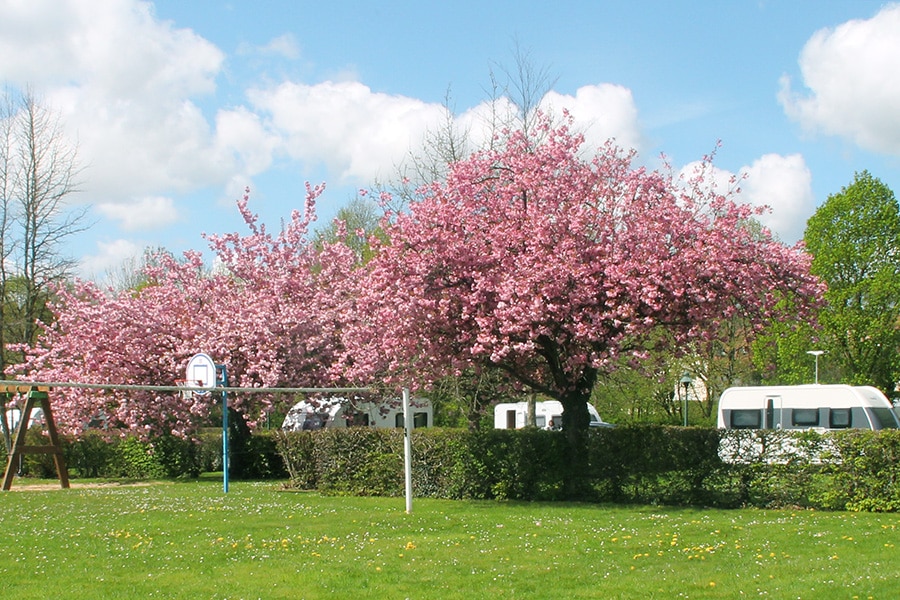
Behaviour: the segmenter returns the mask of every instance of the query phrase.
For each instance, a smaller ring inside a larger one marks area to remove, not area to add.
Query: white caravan
[[[15,408],[6,409],[6,414],[7,424],[10,432],[14,432],[17,430],[20,420],[20,410]],[[43,410],[38,407],[34,407],[30,415],[29,422],[29,427],[30,427],[43,422]]]
[[[528,406],[528,402],[518,402],[516,403],[505,403],[497,404],[494,408],[494,429],[519,429],[526,426]],[[535,425],[541,429],[561,429],[563,408],[560,401],[551,400],[535,402]],[[603,421],[594,406],[587,403],[591,427],[612,427],[612,425]]]
[[[404,427],[402,401],[398,399],[391,399],[379,402],[342,398],[330,398],[326,399],[300,401],[290,409],[281,428],[288,431],[313,430],[328,428],[345,428],[354,426],[388,428],[400,428]],[[414,428],[433,426],[433,410],[430,400],[423,398],[411,398],[410,403]]]
[[[731,387],[723,392],[718,404],[718,429],[772,429],[795,430],[816,429],[821,431],[854,428],[878,430],[889,428],[900,428],[900,423],[891,403],[881,391],[870,386],[830,385],[813,384],[790,386]]]

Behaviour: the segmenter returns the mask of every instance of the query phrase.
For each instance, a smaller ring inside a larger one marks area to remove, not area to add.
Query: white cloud
[[[470,152],[488,146],[492,136],[496,133],[493,129],[497,124],[497,120],[501,123],[514,119],[513,115],[517,115],[517,108],[507,97],[500,97],[492,101],[485,101],[473,107],[454,117],[454,124],[460,134],[464,136],[470,146],[467,150]]]
[[[281,142],[277,135],[265,128],[260,116],[243,107],[239,107],[232,110],[220,111],[216,116],[216,155],[239,154],[244,173],[248,175],[258,174],[268,169],[272,165],[274,153],[279,149]]]
[[[541,102],[542,109],[558,113],[565,109],[572,115],[578,128],[584,132],[588,146],[598,148],[613,138],[621,148],[640,150],[645,144],[638,117],[638,112],[630,89],[619,85],[604,83],[604,84],[585,86],[578,89],[574,96],[560,94],[553,91],[548,92]]]
[[[786,156],[775,154],[766,154],[753,162],[749,167],[744,167],[741,172],[745,177],[742,182],[742,200],[757,206],[768,206],[772,210],[760,216],[760,221],[774,232],[785,242],[792,243],[802,239],[808,218],[815,212],[815,200],[812,188],[812,175],[802,156],[798,154]]]
[[[287,82],[272,88],[250,90],[249,96],[255,108],[267,112],[271,118],[271,127],[283,135],[285,148],[291,157],[310,163],[324,163],[345,182],[353,181],[368,184],[379,178],[384,179],[394,175],[397,167],[409,154],[420,146],[426,131],[438,123],[444,107],[437,104],[429,104],[413,98],[374,92],[362,83],[352,81],[328,82],[312,85]]]
[[[740,202],[767,209],[756,220],[769,229],[783,242],[792,244],[803,238],[807,220],[815,211],[815,201],[811,185],[812,176],[802,156],[798,154],[787,156],[767,154],[738,170],[740,175],[713,165],[703,173],[703,185],[721,194],[738,193],[735,199]],[[679,173],[686,181],[697,174],[702,163],[694,161],[682,167]]]
[[[256,54],[272,56],[277,56],[291,60],[299,58],[301,54],[299,45],[296,39],[293,35],[288,33],[274,38],[266,44],[262,46],[255,46],[245,43],[240,45],[238,49],[238,54]]]
[[[242,109],[222,110],[211,120],[197,102],[213,95],[226,56],[220,49],[194,32],[157,19],[150,3],[133,0],[34,0],[4,4],[0,28],[0,79],[18,86],[30,85],[51,106],[56,109],[77,143],[84,170],[83,198],[91,202],[122,203],[152,195],[185,192],[202,187],[223,185],[236,174],[251,175],[270,164],[273,145],[260,124]]]
[[[344,181],[368,184],[375,180],[393,177],[399,165],[412,153],[420,150],[426,132],[435,130],[443,122],[445,107],[402,96],[379,93],[356,81],[328,81],[314,85],[286,82],[270,88],[251,90],[248,95],[254,108],[270,115],[267,127],[283,136],[284,147],[292,158],[312,163],[324,163]],[[549,92],[542,102],[542,107],[559,115],[564,108],[572,114],[577,128],[585,132],[589,146],[596,148],[612,137],[624,148],[640,148],[643,142],[634,102],[629,89],[608,84],[582,87],[572,96]],[[459,131],[467,133],[473,148],[481,146],[489,134],[492,115],[500,115],[501,120],[514,109],[508,99],[500,98],[493,103],[481,103],[455,118]]]
[[[864,149],[900,156],[900,76],[900,4],[890,4],[869,20],[851,20],[835,28],[818,30],[805,45],[799,60],[803,82],[809,93],[793,92],[789,77],[783,76],[779,98],[787,114],[810,130],[845,137]]]
[[[630,90],[622,86],[605,84],[583,86],[577,90],[574,96],[549,91],[540,102],[540,109],[555,118],[559,118],[564,110],[568,111],[574,122],[574,129],[584,134],[587,148],[594,151],[613,138],[621,148],[641,150],[645,142],[638,117],[638,111]],[[492,120],[498,120],[501,124],[515,119],[518,110],[508,98],[501,97],[492,102],[484,102],[457,116],[456,121],[459,131],[467,133],[473,147],[484,147],[493,133],[491,129]]]
[[[23,86],[29,83],[59,114],[77,141],[84,171],[81,197],[127,230],[165,226],[177,220],[173,202],[165,198],[212,185],[232,194],[254,176],[270,169],[279,152],[308,165],[326,165],[339,184],[369,185],[375,180],[392,178],[411,152],[419,152],[426,133],[440,126],[447,110],[440,104],[372,91],[351,73],[331,81],[310,85],[291,81],[247,91],[250,104],[204,113],[204,102],[215,99],[217,81],[227,57],[219,48],[193,31],[156,18],[152,3],[135,0],[33,0],[3,4],[0,32],[0,80]],[[623,147],[641,146],[637,114],[630,91],[617,85],[584,86],[572,96],[550,93],[544,101],[556,110],[569,109],[593,147],[614,136]],[[470,130],[474,147],[484,140],[489,110],[509,106],[509,100],[501,98],[494,107],[482,104],[456,117],[461,128]],[[297,40],[289,33],[258,47],[239,49],[257,56],[297,58],[300,53]]]
[[[97,242],[98,254],[84,256],[81,260],[80,267],[80,277],[87,279],[99,279],[125,264],[132,262],[142,255],[143,249],[131,241],[123,239],[119,239],[112,242]]]
[[[171,197],[147,196],[128,203],[102,203],[97,205],[96,209],[107,218],[119,222],[122,229],[126,231],[145,231],[149,229],[158,229],[178,221],[178,212]]]

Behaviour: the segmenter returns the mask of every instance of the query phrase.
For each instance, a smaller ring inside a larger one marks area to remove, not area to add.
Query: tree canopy
[[[474,364],[499,368],[521,385],[564,402],[564,429],[587,429],[587,402],[598,374],[620,354],[639,350],[641,336],[661,325],[669,329],[676,349],[689,341],[717,336],[723,322],[739,314],[756,326],[774,317],[783,293],[805,300],[795,306],[801,317],[815,305],[822,290],[819,281],[809,273],[810,257],[799,247],[789,248],[745,226],[754,210],[710,189],[704,180],[708,162],[689,181],[631,166],[631,156],[609,145],[585,160],[582,137],[564,127],[552,128],[546,120],[529,132],[510,132],[502,148],[479,152],[452,166],[446,180],[423,187],[407,212],[386,226],[387,239],[371,262],[345,346],[352,360],[345,364],[350,374],[386,374],[409,381],[433,377]]]
[[[900,346],[900,208],[892,191],[867,171],[855,175],[852,183],[827,199],[809,220],[805,234],[806,245],[813,257],[811,271],[829,284],[825,297],[826,303],[819,316],[822,332],[822,347],[827,353],[822,362],[837,363],[842,379],[850,383],[874,385],[892,394],[900,375],[900,359],[897,351]]]
[[[104,290],[89,282],[78,282],[69,289],[61,289],[53,309],[56,319],[20,368],[33,380],[122,384],[175,385],[191,355],[203,351],[227,365],[231,384],[242,387],[304,387],[324,385],[338,377],[330,367],[336,360],[340,330],[336,317],[342,299],[341,288],[356,260],[351,249],[341,242],[324,243],[315,251],[307,233],[314,216],[314,202],[323,188],[308,188],[306,210],[295,212],[277,235],[270,234],[248,207],[248,195],[237,203],[250,231],[208,238],[219,264],[212,272],[204,268],[201,253],[189,251],[181,260],[162,252],[145,267],[146,282],[138,289]],[[102,413],[111,428],[122,428],[142,434],[165,432],[188,435],[201,425],[215,400],[197,396],[189,403],[174,394],[128,392],[102,393],[92,390],[59,390],[55,408],[65,429],[75,430]],[[248,398],[237,395],[229,402],[251,418],[266,410],[273,398],[262,397],[253,405]]]

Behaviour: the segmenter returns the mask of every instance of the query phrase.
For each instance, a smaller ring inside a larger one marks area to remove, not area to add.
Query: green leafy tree
[[[383,214],[378,204],[366,195],[357,195],[350,200],[347,205],[340,208],[333,221],[326,227],[317,231],[314,240],[315,247],[320,250],[327,244],[332,244],[340,240],[352,250],[358,263],[364,264],[372,257],[372,251],[369,241],[371,235],[382,237],[381,221]]]
[[[471,430],[477,430],[484,421],[490,406],[501,401],[519,401],[525,399],[525,394],[512,389],[501,371],[490,368],[473,368],[469,367],[458,374],[448,375],[439,379],[429,393],[435,409],[435,421],[438,426],[464,426]]]
[[[822,339],[822,333],[811,323],[798,323],[786,321],[778,321],[773,323],[754,341],[752,356],[757,378],[746,382],[752,384],[775,385],[795,385],[812,383],[815,375],[815,358],[807,353],[811,351],[827,345]],[[831,383],[840,381],[840,373],[826,358],[819,361],[819,383]],[[825,369],[826,364],[831,368]]]
[[[810,269],[827,283],[826,304],[819,316],[823,342],[821,349],[827,352],[823,361],[839,367],[842,380],[849,383],[874,385],[893,395],[900,371],[898,352],[900,345],[900,208],[892,191],[867,171],[855,175],[853,183],[836,194],[831,195],[809,220],[805,234],[806,246],[814,258]]]

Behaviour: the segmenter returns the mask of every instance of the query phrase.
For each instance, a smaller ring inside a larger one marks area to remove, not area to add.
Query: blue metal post
[[[228,494],[229,486],[229,458],[228,425],[228,413],[227,390],[228,384],[227,369],[225,365],[217,365],[221,371],[221,383],[223,387],[222,394],[222,410],[223,414],[222,421],[222,447],[223,485],[223,492]]]

